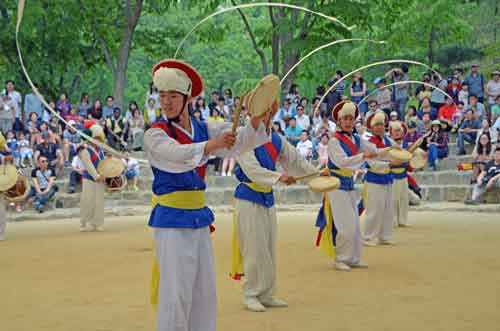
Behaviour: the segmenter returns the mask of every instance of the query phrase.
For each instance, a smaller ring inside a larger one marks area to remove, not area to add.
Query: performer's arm
[[[280,172],[272,171],[262,167],[257,160],[253,151],[252,151],[241,154],[237,157],[237,161],[239,165],[242,169],[245,174],[254,182],[262,186],[271,186],[278,182],[282,175]]]
[[[149,160],[152,166],[161,170],[176,173],[180,173],[189,171],[199,166],[205,153],[205,148],[208,142],[195,143],[189,144],[181,144],[167,135],[162,129],[157,128],[153,128],[146,131],[144,138],[144,148],[147,159]]]
[[[280,152],[279,158],[279,162],[289,175],[305,175],[314,173],[318,170],[301,155],[298,152],[284,137],[280,137],[282,146]]]
[[[259,121],[258,125],[254,127],[251,122],[243,127],[238,127],[236,141],[232,148],[228,149],[224,148],[219,148],[209,153],[221,157],[235,157],[243,153],[250,151],[263,144],[269,141],[269,137],[263,124]],[[209,138],[218,137],[226,132],[230,132],[232,128],[232,123],[228,122],[217,123],[212,122],[207,124],[208,128]]]
[[[100,177],[91,160],[90,155],[86,149],[82,149],[79,154],[79,157],[87,172],[92,176],[95,181],[98,181]]]
[[[358,169],[365,161],[363,154],[364,153],[360,153],[353,156],[349,156],[345,153],[337,139],[333,138],[329,140],[328,147],[328,155],[332,162],[342,169],[348,169],[354,171]],[[361,146],[363,147],[363,143]]]
[[[385,171],[389,169],[389,161],[383,160],[380,158],[383,156],[379,156],[376,158],[372,158],[374,159],[367,160],[370,167],[371,168],[376,171]],[[374,152],[378,154],[379,152],[376,146],[367,140],[363,139],[361,139],[361,151],[365,151]]]

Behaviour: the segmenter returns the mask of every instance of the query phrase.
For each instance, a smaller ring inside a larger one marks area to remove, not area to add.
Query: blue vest
[[[396,166],[391,166],[391,170],[393,179],[404,179],[408,177],[408,172],[407,172],[409,164],[410,163],[403,163],[403,164]],[[403,143],[401,147],[406,150],[408,149],[408,143],[407,141],[403,141]]]
[[[357,150],[352,150],[350,146],[340,139],[336,138],[338,141],[341,147],[348,157],[354,156],[361,147],[361,139],[358,134],[355,133],[350,136],[354,139],[354,143]],[[341,184],[339,188],[340,190],[349,191],[354,191],[354,183],[353,176],[344,176],[335,172],[336,171],[331,171],[331,175],[339,178]],[[328,168],[331,170],[339,170],[340,168],[334,164],[332,160],[329,157],[328,162]],[[338,133],[341,134],[343,133]]]
[[[248,178],[239,165],[236,165],[234,174],[241,183],[237,187],[234,194],[235,198],[249,201],[267,208],[274,206],[274,197],[273,192],[264,193],[255,191],[245,184],[242,183],[251,183],[252,181]],[[276,163],[282,146],[280,136],[273,132],[271,138],[271,142],[260,146],[254,150],[255,156],[260,165],[264,168],[272,171],[276,171]]]
[[[368,170],[365,176],[365,181],[369,183],[371,183],[383,185],[387,185],[392,184],[393,180],[392,172],[390,171],[386,173],[382,174],[376,173],[371,170],[369,164],[367,166]],[[383,138],[384,139],[384,143],[386,147],[390,147],[391,143],[389,139],[385,134]]]
[[[157,204],[152,211],[149,220],[148,226],[162,228],[190,228],[194,229],[209,226],[214,220],[213,212],[206,206],[199,209],[183,209],[164,206]],[[197,168],[183,173],[174,173],[168,172],[152,167],[154,177],[152,187],[153,194],[158,196],[178,191],[191,191],[195,190],[204,191],[207,187]],[[179,130],[175,128],[177,136],[176,140],[181,143],[194,143],[203,142],[208,140],[208,130],[206,124],[191,118],[193,133],[192,141]],[[161,128],[169,135],[166,121],[161,120],[153,125],[153,128]],[[204,168],[200,173],[204,174]]]
[[[98,147],[95,147],[95,152],[93,148],[87,147],[86,148],[90,156],[91,161],[94,166],[95,169],[97,170],[100,161],[104,159],[104,154],[103,150]],[[91,181],[95,181],[94,179],[86,169],[83,173],[83,178],[87,179]]]

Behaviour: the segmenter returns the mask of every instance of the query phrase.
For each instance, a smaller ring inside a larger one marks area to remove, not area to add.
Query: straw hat
[[[0,165],[0,192],[3,192],[8,190],[13,187],[16,183],[18,178],[18,174],[17,170],[15,166],[11,165],[3,164],[5,165]]]
[[[117,177],[121,176],[124,170],[124,164],[122,160],[114,157],[106,157],[105,159],[100,161],[97,168],[98,173],[102,176],[106,178],[110,178]]]
[[[204,88],[202,79],[199,73],[191,66],[181,61],[172,59],[168,59],[160,62],[153,67],[152,71],[153,85],[160,91],[174,91],[192,97],[196,97],[200,95]]]

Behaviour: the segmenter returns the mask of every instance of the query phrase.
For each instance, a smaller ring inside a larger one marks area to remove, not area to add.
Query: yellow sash
[[[368,172],[375,173],[373,174],[385,175],[390,173],[392,171],[389,169],[381,171],[376,171],[372,169],[368,169]]]
[[[334,258],[335,256],[335,249],[333,243],[333,233],[332,235],[333,227],[333,216],[331,211],[330,202],[326,193],[324,196],[324,205],[323,209],[325,216],[326,221],[326,225],[321,234],[321,238],[319,243],[320,249],[327,257]]]
[[[165,207],[169,207],[174,208],[191,210],[196,209],[200,209],[205,207],[205,195],[203,190],[192,190],[188,191],[177,191],[161,195],[152,194],[152,204],[153,208],[158,204]]]
[[[243,184],[244,184],[253,190],[260,193],[268,193],[272,192],[272,187],[270,186],[262,186],[254,182],[250,182],[250,183],[243,182]]]
[[[234,280],[239,280],[244,274],[244,263],[243,258],[241,254],[238,236],[237,229],[237,212],[235,209],[233,212],[233,228],[232,251],[232,261],[230,275]]]
[[[153,208],[158,204],[162,206],[181,209],[191,210],[196,209],[200,209],[205,207],[205,200],[204,191],[200,190],[195,190],[191,191],[177,191],[166,194],[158,195],[153,194],[152,199],[152,206]],[[153,262],[151,284],[151,303],[156,309],[158,302],[158,297],[160,274],[158,262],[155,255]]]
[[[354,174],[351,170],[347,169],[330,169],[330,171],[343,177],[352,177]]]
[[[397,174],[401,174],[405,172],[407,170],[404,168],[393,168],[392,167],[391,172]]]

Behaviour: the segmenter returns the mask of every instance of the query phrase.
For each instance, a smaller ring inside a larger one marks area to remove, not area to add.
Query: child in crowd
[[[139,167],[139,163],[136,159],[129,157],[126,159],[124,159],[125,167],[125,175],[127,179],[127,186],[133,190],[134,191],[139,191],[138,184],[137,186],[138,178],[138,177],[140,173]]]
[[[328,144],[329,138],[328,134],[322,134],[320,142],[317,147],[317,151],[319,158],[319,168],[321,169],[327,166],[328,160]]]
[[[33,157],[33,150],[30,146],[30,142],[29,140],[23,132],[22,131],[19,135],[18,147],[19,151],[20,161],[20,166],[23,167],[32,167],[34,166]]]
[[[11,155],[14,161],[14,163],[18,168],[20,165],[20,159],[18,149],[18,145],[17,140],[13,131],[9,131],[8,133],[7,131],[7,142],[6,151],[7,151],[9,155]]]

